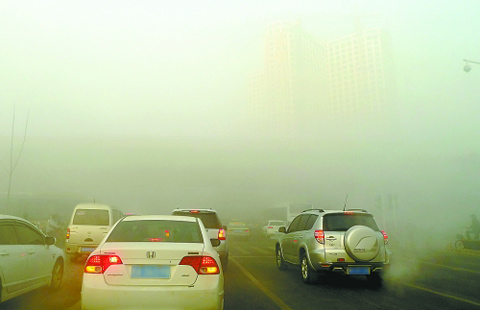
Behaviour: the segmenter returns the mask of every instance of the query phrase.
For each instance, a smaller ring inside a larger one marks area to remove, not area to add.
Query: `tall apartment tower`
[[[250,108],[253,127],[268,135],[295,136],[307,134],[313,136],[320,132],[344,129],[354,132],[373,128],[377,130],[387,122],[391,113],[388,92],[389,79],[385,71],[385,39],[379,29],[363,30],[359,28],[353,34],[326,42],[321,42],[303,30],[300,23],[278,22],[268,26],[265,38],[264,68],[250,78]]]

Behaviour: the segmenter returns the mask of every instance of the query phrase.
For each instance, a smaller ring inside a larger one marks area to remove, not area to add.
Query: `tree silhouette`
[[[8,211],[10,204],[11,186],[12,184],[13,174],[21,156],[25,143],[28,125],[29,115],[30,112],[28,112],[27,117],[22,144],[18,155],[14,161],[14,156],[13,152],[14,148],[15,121],[15,108],[13,109],[12,124],[10,142],[9,163],[8,168],[2,163],[8,175],[7,201],[6,204],[6,211]]]

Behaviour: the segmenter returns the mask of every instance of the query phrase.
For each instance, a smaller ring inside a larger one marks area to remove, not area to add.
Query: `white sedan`
[[[263,234],[267,237],[277,234],[279,234],[279,233],[278,229],[283,226],[286,226],[286,223],[284,221],[278,220],[269,220],[267,224],[268,225],[263,226],[262,229]]]
[[[59,288],[63,275],[65,258],[62,250],[54,245],[56,238],[49,236],[45,236],[43,232],[27,220],[9,215],[0,215],[0,302],[4,301],[41,287],[47,287],[51,290],[55,290]]]
[[[209,309],[222,310],[224,305],[224,277],[219,257],[214,247],[219,239],[209,239],[205,228],[201,220],[193,217],[153,215],[130,216],[118,221],[102,242],[88,257],[85,266],[82,285],[81,300],[83,310],[102,309],[113,309],[117,310],[128,309]]]

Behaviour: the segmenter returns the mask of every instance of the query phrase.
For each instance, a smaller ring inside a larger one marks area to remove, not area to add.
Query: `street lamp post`
[[[480,65],[480,62],[478,62],[470,60],[464,59],[465,64],[464,67],[464,71],[467,73],[471,71],[471,67],[470,65],[471,63]]]

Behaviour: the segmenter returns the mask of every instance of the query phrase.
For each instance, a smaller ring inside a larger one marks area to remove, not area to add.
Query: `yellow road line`
[[[292,309],[273,293],[263,285],[247,270],[242,266],[232,257],[230,259],[242,272],[244,274],[252,281],[255,286],[256,286],[276,304],[280,309],[285,310],[292,310]]]
[[[412,284],[401,282],[404,285],[417,289],[428,292],[434,294],[444,297],[453,299],[467,303],[477,306],[480,306],[480,303],[455,296],[439,292],[426,288],[422,287]]]

